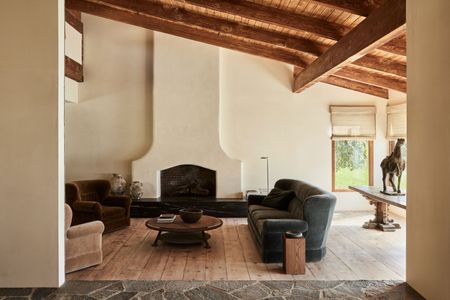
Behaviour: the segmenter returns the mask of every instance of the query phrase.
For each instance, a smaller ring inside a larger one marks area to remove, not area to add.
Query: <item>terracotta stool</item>
[[[295,275],[301,274],[305,274],[305,240],[301,232],[293,231],[287,231],[283,238],[283,251],[284,255],[283,260],[283,268],[285,273]]]

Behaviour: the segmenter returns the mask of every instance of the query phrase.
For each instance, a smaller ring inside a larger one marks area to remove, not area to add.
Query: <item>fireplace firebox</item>
[[[161,198],[193,197],[198,198],[216,198],[216,171],[199,166],[187,164],[184,164],[165,169],[160,172]]]

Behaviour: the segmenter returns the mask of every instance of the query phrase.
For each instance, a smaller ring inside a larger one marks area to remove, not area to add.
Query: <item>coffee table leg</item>
[[[207,237],[204,231],[200,232],[202,233],[202,238],[205,244],[205,248],[210,248],[210,246],[207,240]]]
[[[152,245],[154,247],[156,247],[161,234],[161,231],[158,231],[158,233]]]

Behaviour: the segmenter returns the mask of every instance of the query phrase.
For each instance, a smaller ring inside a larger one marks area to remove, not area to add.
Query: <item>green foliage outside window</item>
[[[348,189],[349,185],[369,185],[369,145],[368,141],[354,140],[342,140],[340,141],[335,141],[335,189]]]

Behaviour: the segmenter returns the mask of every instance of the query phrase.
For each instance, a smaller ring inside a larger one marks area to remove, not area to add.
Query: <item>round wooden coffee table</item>
[[[147,227],[153,230],[157,230],[158,234],[153,243],[153,246],[157,246],[158,241],[161,240],[168,243],[179,244],[187,244],[204,243],[206,248],[210,248],[208,240],[211,236],[204,231],[212,230],[221,227],[223,223],[221,219],[210,216],[202,216],[198,222],[194,223],[185,223],[177,214],[175,221],[172,223],[157,223],[157,218],[150,218],[146,223]]]

